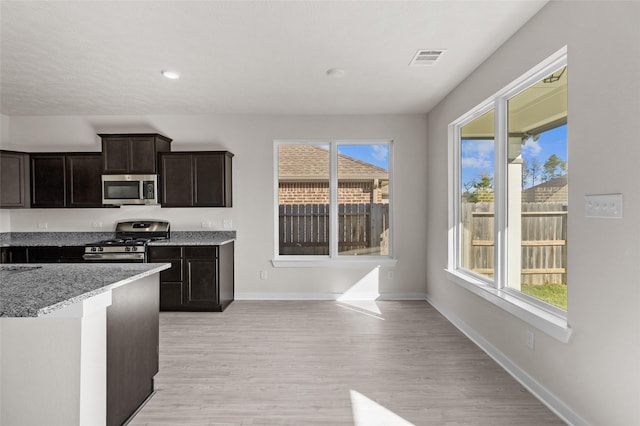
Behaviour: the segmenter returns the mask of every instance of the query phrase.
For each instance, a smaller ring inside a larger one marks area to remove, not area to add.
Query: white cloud
[[[387,160],[388,156],[388,146],[384,145],[372,145],[372,154],[371,154],[374,159],[378,161],[383,161]]]
[[[469,141],[464,141],[461,146],[462,153],[461,164],[463,168],[480,169],[493,169],[494,145],[494,140],[471,140]]]
[[[522,152],[523,154],[527,154],[531,156],[536,156],[541,152],[542,148],[539,143],[539,141],[537,141],[530,137],[530,138],[527,139],[522,147]]]

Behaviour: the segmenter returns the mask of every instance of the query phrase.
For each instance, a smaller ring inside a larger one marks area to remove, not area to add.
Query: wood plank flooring
[[[375,302],[380,312],[329,301],[235,301],[222,313],[160,313],[160,370],[156,378],[156,394],[131,422],[131,426],[188,425],[354,425],[358,426],[397,425],[558,425],[565,424],[535,398],[427,303],[422,301],[393,301]]]

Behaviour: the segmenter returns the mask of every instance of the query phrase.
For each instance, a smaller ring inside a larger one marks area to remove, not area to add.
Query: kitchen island
[[[158,273],[171,265],[165,264],[13,264],[0,266],[0,425],[99,425],[122,424],[153,391],[153,379],[158,367]]]

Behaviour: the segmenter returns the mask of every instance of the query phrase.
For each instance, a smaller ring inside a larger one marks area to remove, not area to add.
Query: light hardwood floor
[[[395,301],[375,302],[381,313],[329,301],[235,301],[224,313],[160,313],[160,370],[156,378],[156,394],[131,422],[131,426],[152,425],[347,425],[366,426],[389,425],[553,425],[564,423],[551,412],[429,305],[421,301]]]

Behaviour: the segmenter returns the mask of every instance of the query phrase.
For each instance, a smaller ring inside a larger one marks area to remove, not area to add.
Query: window
[[[568,338],[566,322],[567,298],[567,226],[568,214],[567,87],[568,69],[565,48],[515,82],[451,124],[450,131],[451,181],[449,275],[453,280],[561,339]]]
[[[391,252],[391,151],[392,145],[390,141],[324,141],[320,142],[290,141],[275,141],[275,157],[277,176],[277,228],[278,232],[276,258],[292,260],[329,259],[353,259],[390,258]]]

